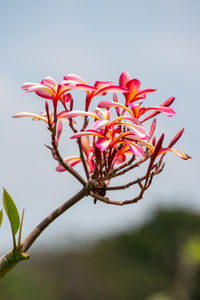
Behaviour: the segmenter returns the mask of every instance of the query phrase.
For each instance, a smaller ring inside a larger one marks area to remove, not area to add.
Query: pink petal
[[[104,88],[103,88],[99,90],[96,92],[95,91],[95,96],[98,95],[99,95],[109,92],[114,92],[127,93],[128,91],[128,89],[122,88],[118,86],[109,86]]]
[[[126,86],[129,80],[130,82],[131,78],[130,74],[126,71],[125,71],[121,73],[119,80],[119,85],[122,87],[126,87]]]
[[[137,79],[133,79],[128,82],[126,87],[130,90],[131,94],[134,93],[138,92],[137,91],[140,87],[141,82]]]
[[[88,92],[97,91],[95,90],[97,89],[92,86],[85,84],[80,83],[82,84],[75,84],[75,82],[71,81],[63,81],[63,83],[61,84],[69,86],[70,84],[72,88],[73,89],[80,90],[84,90],[84,91]],[[73,83],[73,87],[72,85]]]
[[[110,145],[111,140],[106,139],[103,137],[104,138],[99,138],[96,143],[97,144],[95,144],[97,148],[101,151],[104,151],[107,147],[108,149],[109,143]]]
[[[185,160],[190,159],[188,158],[192,158],[180,150],[177,149],[163,148],[159,151],[158,155],[165,154],[167,152],[171,152],[175,154],[181,158]]]
[[[46,78],[42,79],[41,84],[44,85],[50,86],[51,88],[55,89],[55,88],[57,85],[57,83],[52,77],[48,76]]]
[[[81,77],[74,74],[69,74],[65,76],[64,75],[64,80],[72,80],[78,82],[82,84],[86,84],[86,81]]]
[[[75,89],[82,90],[87,91],[85,92],[90,91],[88,92],[96,91],[96,88],[92,86],[85,84],[76,84],[76,85]]]
[[[94,85],[95,88],[99,90],[100,89],[104,89],[102,88],[108,87],[112,85],[113,85],[113,81],[104,82],[100,81],[96,81]]]
[[[122,154],[118,154],[118,152],[115,156],[115,162],[116,164],[120,164],[126,161],[126,155]]]
[[[47,118],[39,115],[27,112],[21,112],[13,116],[13,118],[17,118],[30,117],[34,120],[41,120],[47,123],[48,123]]]
[[[81,142],[83,149],[84,152],[87,158],[88,159],[89,159],[90,151],[90,140],[89,136],[82,136],[81,138]]]
[[[132,132],[138,136],[138,137],[143,138],[147,137],[147,134],[145,128],[141,125],[132,124],[127,122],[121,122],[118,124],[121,124],[127,126],[127,128],[129,128]]]
[[[134,117],[134,116],[130,109],[129,109],[124,105],[120,103],[116,102],[106,101],[101,101],[98,105],[98,107],[103,108],[118,107],[119,107],[125,110],[133,117]]]
[[[63,95],[63,101],[64,103],[68,103],[68,102],[72,101],[72,97],[70,93],[66,93],[68,94]]]
[[[30,82],[22,84],[21,88],[26,91],[30,90],[28,89],[34,86],[37,86],[39,84],[35,83],[31,83]]]
[[[51,88],[41,85],[36,85],[38,86],[33,86],[29,88],[30,89],[26,91],[29,92],[34,92],[40,96],[41,97],[49,99],[52,99],[52,95],[56,96],[55,95],[55,93]]]
[[[76,156],[71,156],[69,157],[68,157],[64,159],[64,163],[69,166],[72,167],[81,161],[80,157]],[[66,169],[60,165],[59,164],[56,168],[56,171],[61,172],[67,171],[66,170]]]
[[[168,107],[169,106],[174,102],[175,98],[176,97],[170,97],[170,98],[163,102],[160,106]],[[160,113],[159,111],[155,111],[146,117],[141,121],[142,123],[147,120],[155,116]]]
[[[144,112],[151,110],[156,110],[154,111],[162,112],[169,117],[171,117],[175,115],[175,112],[172,108],[168,107],[157,106],[153,107],[145,108],[145,111]]]
[[[130,142],[125,141],[121,141],[119,142],[126,143],[129,147],[130,149],[133,154],[139,157],[142,157],[144,154],[142,147],[141,147],[138,145],[134,143],[129,141]]]
[[[93,127],[94,130],[97,130],[101,128],[106,126],[108,123],[108,121],[106,120],[98,120],[94,122],[92,127]]]
[[[126,116],[120,116],[114,119],[109,123],[109,127],[115,125],[115,123],[117,123],[119,121],[124,120],[128,120],[138,125],[143,126],[139,121],[138,119],[132,117]]]
[[[87,161],[89,174],[90,174],[94,171],[95,167],[95,165],[93,157],[92,157]]]
[[[87,130],[87,131],[76,133],[71,137],[69,138],[73,139],[78,138],[84,136],[90,135],[99,137],[104,138],[104,136],[97,131],[93,130]]]
[[[68,113],[67,112],[65,116],[68,118],[73,118],[78,116],[82,116],[82,117],[86,116],[90,116],[95,118],[99,120],[102,120],[96,113],[92,112],[88,112],[77,110],[76,111],[72,111]]]
[[[144,94],[154,92],[157,90],[155,89],[146,89],[138,91],[136,98],[137,97],[140,95],[146,93]]]

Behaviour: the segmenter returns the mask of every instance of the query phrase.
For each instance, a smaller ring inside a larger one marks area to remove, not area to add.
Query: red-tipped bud
[[[156,119],[155,117],[151,125],[149,136],[148,141],[150,141],[154,133],[156,126]]]
[[[152,140],[152,145],[155,146],[156,142],[156,137],[154,136]]]
[[[170,148],[179,140],[182,135],[184,131],[184,128],[182,128],[175,136],[172,140],[168,146],[168,148]]]

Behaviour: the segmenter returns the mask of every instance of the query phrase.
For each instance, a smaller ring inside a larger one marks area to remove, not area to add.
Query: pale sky
[[[187,129],[176,147],[192,156],[192,160],[184,161],[170,154],[166,158],[166,167],[163,173],[156,178],[140,203],[125,207],[115,207],[102,204],[93,205],[93,201],[89,197],[83,200],[51,225],[36,243],[34,248],[45,245],[57,247],[58,241],[69,244],[72,239],[80,238],[84,241],[94,236],[103,236],[110,233],[144,221],[157,206],[175,206],[191,208],[200,211],[199,191],[198,189],[200,161],[199,156],[199,113],[200,109],[199,90],[200,66],[200,2],[196,0],[142,1],[56,1],[3,1],[0,6],[1,53],[0,60],[0,99],[1,107],[0,130],[1,141],[0,170],[0,185],[6,188],[13,197],[20,211],[25,206],[24,237],[51,211],[79,190],[80,186],[68,173],[58,174],[55,170],[56,163],[44,145],[49,142],[48,132],[44,124],[33,122],[29,119],[17,120],[10,117],[18,112],[23,111],[38,113],[44,109],[44,100],[35,95],[25,94],[20,87],[23,82],[39,82],[44,76],[52,76],[58,81],[62,81],[63,76],[69,73],[74,73],[84,77],[91,85],[97,80],[107,81],[113,79],[117,85],[120,73],[126,69],[133,77],[141,80],[143,88],[156,88],[157,92],[147,96],[148,105],[158,105],[171,96],[175,96],[176,100],[172,107],[176,112],[176,116],[170,119],[165,116],[159,118],[158,134],[166,132],[166,145],[182,126]],[[11,236],[8,222],[4,217],[3,225],[0,229],[0,253],[11,247]],[[134,188],[128,190],[111,194],[111,198],[120,199],[132,198]],[[71,141],[61,148],[63,156],[74,155],[76,149]],[[138,170],[129,174],[132,180],[138,176]],[[80,94],[77,98],[77,108],[82,100]]]

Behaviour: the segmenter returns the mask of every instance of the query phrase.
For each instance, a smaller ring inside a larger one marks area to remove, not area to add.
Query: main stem
[[[22,244],[22,251],[25,252],[27,251],[34,242],[39,236],[51,223],[68,209],[82,199],[86,194],[86,189],[84,188],[83,187],[80,191],[67,201],[51,213],[38,225],[35,228],[25,239]]]
[[[28,258],[30,256],[29,255],[25,253],[44,230],[57,218],[67,210],[83,198],[87,194],[87,190],[84,186],[80,191],[67,201],[51,213],[38,225],[35,228],[25,239],[22,244],[20,249],[14,250],[12,250],[0,258],[0,278],[1,278],[13,268],[21,261]]]

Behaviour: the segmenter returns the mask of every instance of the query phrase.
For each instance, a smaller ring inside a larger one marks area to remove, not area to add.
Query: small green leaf
[[[3,212],[4,211],[0,210],[0,226],[1,226],[3,218]]]
[[[20,224],[20,219],[18,211],[15,204],[13,200],[9,194],[4,188],[3,191],[3,204],[7,215],[10,222],[12,231],[14,235],[16,234],[19,228]]]

